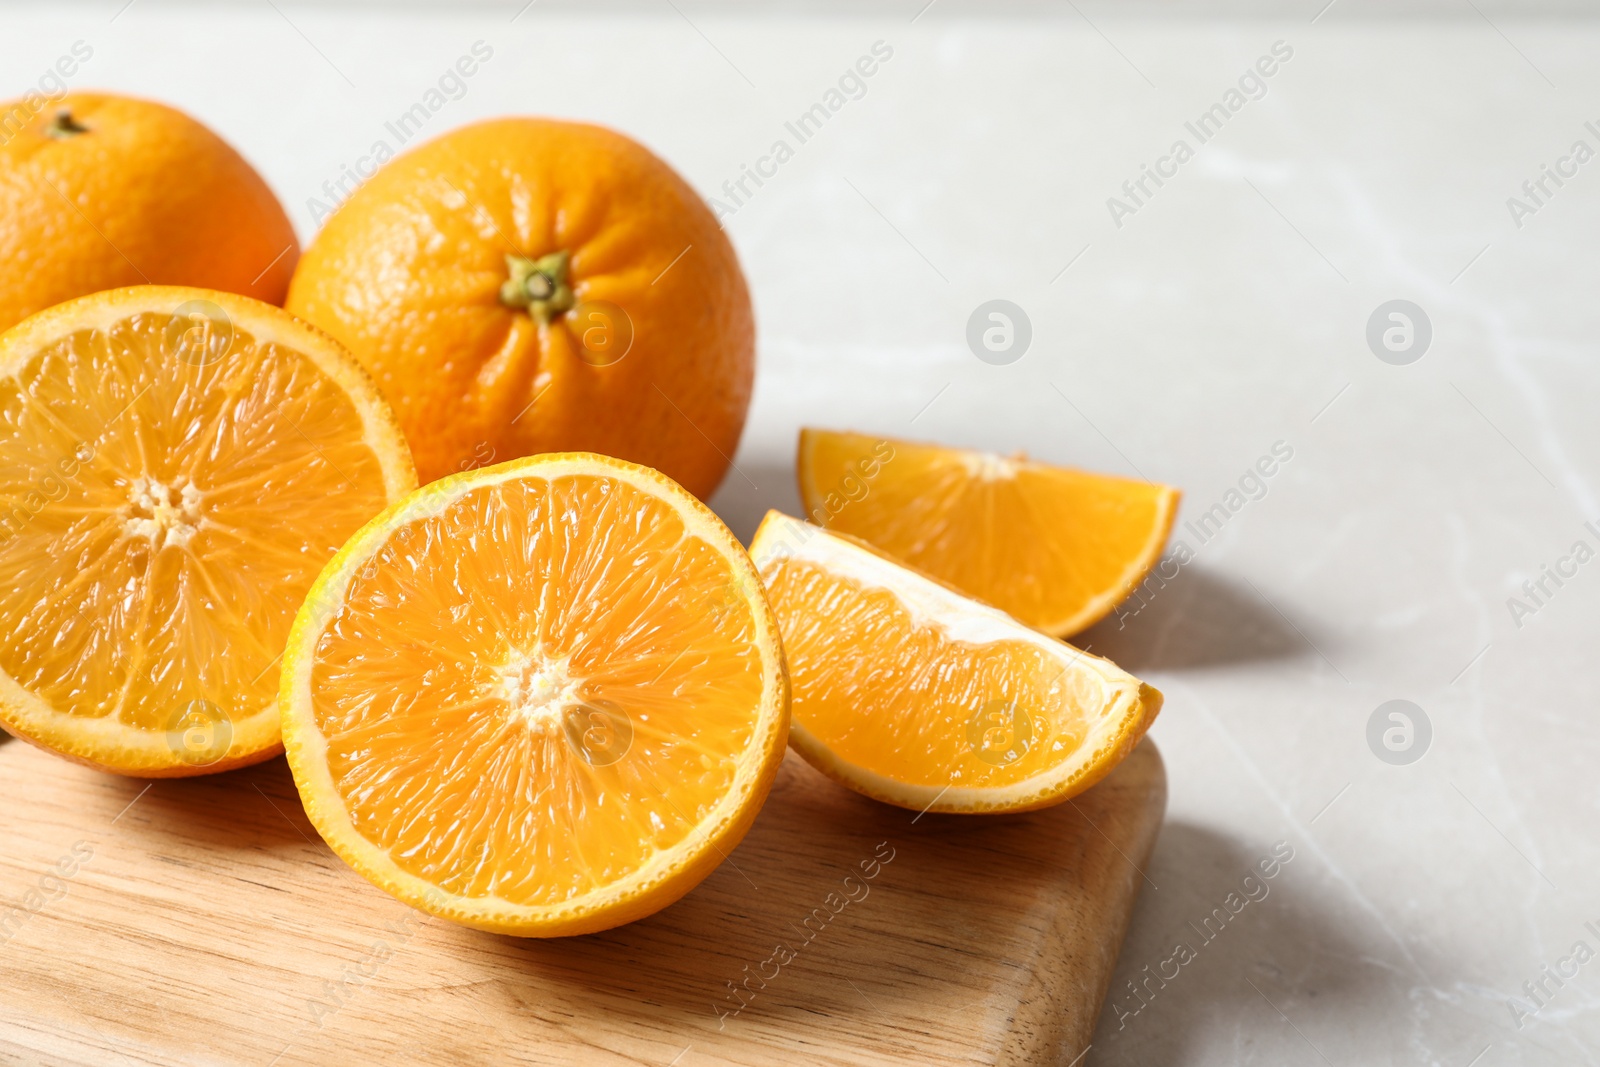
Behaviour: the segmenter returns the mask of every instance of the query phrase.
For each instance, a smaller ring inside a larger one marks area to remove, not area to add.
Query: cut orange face
[[[825,430],[803,429],[798,458],[799,489],[809,518],[817,523],[864,540],[896,558],[1002,610],[1030,626],[1059,638],[1080,632],[1102,618],[1135,589],[1159,559],[1175,519],[1180,493],[1170,487],[1040,464],[1026,459]]]
[[[910,809],[971,813],[1024,811],[1063,802],[1102,779],[1139,741],[1160,709],[1162,694],[1103,659],[1081,652],[903,566],[862,542],[771,512],[757,532],[751,550],[780,626],[793,689],[791,743],[813,766],[859,793]]]
[[[789,692],[777,630],[750,559],[717,517],[674,482],[647,468],[596,454],[545,454],[441,479],[388,510],[354,537],[324,571],[299,614],[285,658],[280,699],[288,758],[310,818],[337,854],[372,882],[416,908],[478,928],[533,937],[585,933],[639,919],[678,899],[711,871],[742,839],[767,794],[785,748]]]
[[[27,319],[0,338],[0,723],[15,734],[74,759],[129,775],[180,776],[229,769],[278,753],[277,666],[294,614],[319,571],[355,529],[416,485],[399,429],[365,374],[337,344],[278,309],[244,297],[185,287],[135,287],[75,299]]]

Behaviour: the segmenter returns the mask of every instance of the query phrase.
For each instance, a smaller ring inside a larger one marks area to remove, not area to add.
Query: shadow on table
[[[118,796],[112,803],[124,830],[135,828],[153,845],[179,851],[198,845],[209,850],[226,851],[299,849],[333,864],[334,859],[307,817],[285,759],[281,755],[264,762],[228,772],[183,778],[146,780],[90,772],[99,786]]]
[[[1231,1027],[1242,1017],[1280,1019],[1274,1004],[1295,1011],[1282,989],[1286,973],[1297,973],[1310,957],[1358,958],[1363,951],[1346,930],[1299,889],[1313,860],[1302,848],[1270,879],[1261,877],[1257,864],[1272,857],[1275,842],[1245,844],[1181,820],[1164,824],[1148,869],[1157,891],[1146,886],[1139,899],[1095,1033],[1086,1067],[1169,1067],[1193,1062],[1194,1046],[1210,1028]],[[1332,972],[1314,987],[1319,1017],[1337,1013],[1341,1000],[1358,995],[1354,985]],[[1230,892],[1248,902],[1234,915],[1227,906]],[[1180,944],[1194,953],[1185,963]]]
[[[730,468],[722,484],[708,503],[744,545],[748,545],[766,512],[775,509],[799,518],[804,511],[799,496],[793,465],[764,460],[739,461],[737,468]]]
[[[1316,654],[1310,640],[1326,652],[1331,643],[1309,620],[1287,618],[1247,584],[1214,571],[1194,566],[1183,568],[1175,578],[1141,599],[1136,595],[1094,627],[1068,640],[1073,644],[1110,659],[1131,672],[1206,668]]]

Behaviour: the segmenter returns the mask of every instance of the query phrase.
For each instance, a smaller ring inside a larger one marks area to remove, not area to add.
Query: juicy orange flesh
[[[1139,562],[1154,537],[1164,538],[1162,510],[1166,487],[980,454],[893,442],[852,434],[814,433],[809,460],[818,498],[806,500],[816,522],[866,540],[893,556],[1003,610],[1029,625],[1051,626],[1109,593],[1116,600],[1143,576]]]
[[[635,872],[656,854],[683,841],[728,791],[759,723],[763,673],[751,609],[724,556],[690,532],[672,506],[622,481],[597,475],[519,478],[472,489],[435,516],[398,527],[360,571],[316,646],[311,685],[314,720],[328,743],[327,765],[357,832],[384,850],[405,870],[450,893],[534,905],[561,903]]]
[[[59,711],[92,719],[113,716],[133,729],[165,731],[184,718],[191,701],[205,700],[232,722],[248,718],[273,705],[278,683],[275,667],[299,604],[325,562],[387,500],[381,471],[351,400],[301,353],[235,331],[231,348],[186,361],[166,338],[171,315],[139,312],[107,328],[74,331],[43,348],[13,377],[0,381],[0,669]]]
[[[919,785],[979,787],[1013,785],[1075,757],[1089,732],[1090,718],[1109,703],[1109,695],[1095,676],[1070,668],[1071,647],[1055,656],[1024,640],[1000,640],[977,645],[950,639],[936,622],[914,619],[893,592],[862,585],[807,561],[781,556],[761,569],[790,666],[793,720],[847,762],[900,782]]]

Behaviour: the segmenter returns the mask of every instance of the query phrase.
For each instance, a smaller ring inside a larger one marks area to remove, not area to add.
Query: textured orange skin
[[[74,93],[38,109],[19,100],[0,105],[0,331],[36,312],[78,296],[138,284],[184,285],[232,292],[281,306],[298,256],[299,242],[281,204],[250,164],[209,129],[180,112],[157,103],[106,94]],[[61,140],[44,132],[63,108],[89,132]]]
[[[754,323],[749,293],[732,247],[703,201],[670,167],[634,141],[601,127],[533,118],[508,118],[460,128],[391,161],[342,205],[309,247],[291,284],[287,309],[333,335],[365,364],[390,402],[407,436],[422,483],[462,470],[541,452],[589,450],[655,467],[704,500],[723,478],[742,431],[754,374]],[[620,361],[599,367],[585,360],[575,313],[558,314],[548,325],[499,301],[509,253],[533,260],[561,250],[572,253],[568,278],[578,302],[605,300],[624,309],[634,328],[633,346]]]

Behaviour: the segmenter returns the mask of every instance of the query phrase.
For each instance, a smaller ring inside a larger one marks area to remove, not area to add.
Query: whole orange
[[[190,116],[158,103],[108,94],[72,93],[51,104],[36,94],[0,106],[0,331],[36,312],[80,295],[138,284],[171,284],[217,289],[281,305],[298,256],[299,243],[284,209],[259,174],[229,145]]]
[[[729,465],[743,426],[754,373],[754,325],[749,293],[732,247],[703,200],[664,162],[630,138],[593,125],[513,117],[463,127],[390,161],[340,206],[307,250],[291,283],[287,309],[333,335],[366,364],[392,405],[411,445],[420,481],[541,451],[594,451],[655,467],[703,499],[715,489]]]

